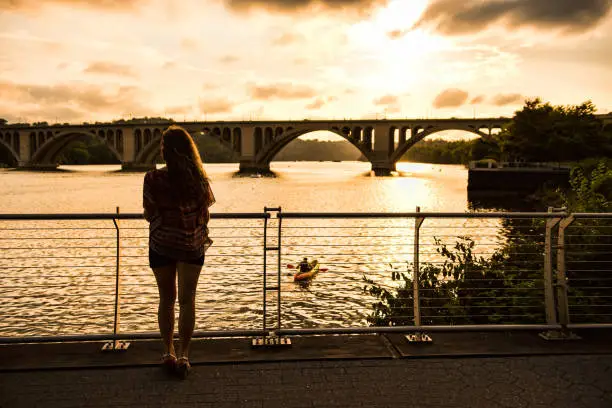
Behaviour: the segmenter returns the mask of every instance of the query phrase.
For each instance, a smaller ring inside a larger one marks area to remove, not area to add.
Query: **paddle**
[[[291,269],[295,269],[296,268],[295,266],[291,264],[287,264],[287,268]]]

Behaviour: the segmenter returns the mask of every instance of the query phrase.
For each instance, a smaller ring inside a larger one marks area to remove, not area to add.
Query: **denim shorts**
[[[182,262],[184,263],[203,266],[205,256],[203,255],[199,258],[186,260],[180,259],[181,260],[171,258],[160,254],[150,249],[149,250],[149,264],[151,268],[156,268],[174,265],[178,262]]]

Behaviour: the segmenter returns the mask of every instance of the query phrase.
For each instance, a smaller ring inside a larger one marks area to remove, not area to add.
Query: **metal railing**
[[[214,243],[207,253],[197,295],[197,326],[208,329],[195,332],[195,337],[263,336],[300,334],[398,332],[428,332],[458,330],[566,330],[582,327],[610,327],[612,323],[612,214],[520,213],[399,213],[291,213],[275,208],[259,213],[212,214],[209,226]],[[156,323],[157,289],[146,259],[148,234],[142,214],[121,214],[118,209],[116,214],[0,214],[0,299],[1,303],[0,343],[84,340],[113,340],[159,337]],[[317,259],[326,270],[307,283],[295,283],[287,264],[295,265],[305,256]],[[389,295],[376,297],[376,287]],[[376,316],[376,305],[385,312]]]

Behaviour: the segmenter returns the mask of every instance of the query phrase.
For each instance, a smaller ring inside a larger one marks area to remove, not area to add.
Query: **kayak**
[[[317,260],[312,260],[314,261],[309,262],[310,266],[310,270],[307,272],[299,272],[294,275],[294,281],[302,281],[307,280],[312,278],[317,274],[318,274],[320,267],[320,265]]]

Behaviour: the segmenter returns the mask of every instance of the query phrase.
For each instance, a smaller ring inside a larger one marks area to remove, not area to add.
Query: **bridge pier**
[[[392,173],[396,172],[396,168],[395,163],[372,163],[371,171],[374,172],[375,177],[376,176],[390,176],[393,174]]]
[[[122,171],[141,172],[145,172],[156,169],[156,164],[146,163],[145,163],[122,162],[122,166],[121,169]]]
[[[239,167],[239,174],[243,174],[247,175],[252,174],[272,174],[269,163],[256,163],[249,161],[242,161],[241,159]]]

